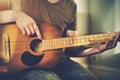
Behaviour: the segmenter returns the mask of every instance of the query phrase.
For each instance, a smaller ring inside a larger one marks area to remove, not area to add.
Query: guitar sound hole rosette
[[[35,39],[31,41],[30,46],[30,47],[32,51],[38,53],[36,52],[41,52],[42,50],[41,51],[42,47],[42,44],[41,46],[42,40],[38,39]]]

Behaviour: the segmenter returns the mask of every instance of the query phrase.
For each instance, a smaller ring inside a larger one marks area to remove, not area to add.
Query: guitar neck
[[[104,42],[109,39],[110,39],[113,34],[114,33],[103,33],[105,34],[101,34],[87,35],[83,36],[73,37],[59,38],[52,39],[42,40],[42,50],[49,50],[54,49],[64,48],[71,47],[80,46],[94,44],[102,42]],[[41,51],[41,49],[39,50],[39,44],[38,46],[37,52],[38,50],[38,52]],[[41,48],[41,44],[40,46]]]

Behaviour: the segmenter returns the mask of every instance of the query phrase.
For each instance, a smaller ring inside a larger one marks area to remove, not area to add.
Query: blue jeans
[[[73,61],[68,58],[64,60],[59,63],[54,69],[49,69],[51,70],[37,68],[31,69],[26,70],[25,72],[20,75],[22,76],[18,75],[20,76],[15,79],[11,79],[12,80],[96,80],[96,79],[92,73],[91,75],[91,72],[81,66],[80,64]],[[10,79],[6,79],[9,80],[10,80]]]

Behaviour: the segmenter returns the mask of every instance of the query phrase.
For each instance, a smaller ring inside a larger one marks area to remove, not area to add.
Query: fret
[[[45,44],[45,48],[43,49],[47,50],[48,45],[47,44],[47,40],[44,40],[45,42],[44,46]]]
[[[70,45],[73,44],[73,39],[71,38],[69,38],[69,41]]]
[[[51,39],[51,46],[48,47],[50,48],[54,48],[55,46],[55,39]],[[50,43],[50,42],[49,41],[49,43]]]
[[[54,42],[51,40],[49,40],[49,47],[52,47],[54,45],[52,43]]]
[[[58,43],[57,45],[57,42],[55,38],[53,41],[52,39],[52,43],[54,43],[53,47],[57,47]]]
[[[47,40],[47,46],[46,44],[48,50],[50,47],[50,41],[52,40]]]
[[[95,37],[91,35],[89,37],[89,41],[94,41]]]
[[[60,41],[58,38],[58,45],[59,43],[58,47],[59,47],[63,46],[62,42],[62,38],[60,38]]]
[[[50,41],[53,41],[48,39],[47,42],[46,47],[47,45],[47,49],[50,49],[51,48],[50,43],[53,43]]]
[[[62,39],[62,44],[65,45],[66,43],[65,38]]]
[[[45,45],[45,40],[42,40],[42,50],[44,50],[46,46]]]
[[[78,40],[80,40],[76,38],[78,37],[74,37],[73,40],[75,45],[78,44]]]
[[[68,38],[64,38],[65,40],[65,45],[68,46],[69,45],[68,41]]]

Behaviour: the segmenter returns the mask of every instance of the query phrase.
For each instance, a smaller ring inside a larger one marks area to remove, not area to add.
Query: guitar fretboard
[[[40,50],[39,48],[39,44],[38,46],[37,52],[38,50],[38,52],[42,50],[41,49],[44,50],[58,49],[61,48],[72,47],[85,45],[94,44],[102,42],[104,42],[109,39],[110,39],[113,34],[114,33],[106,33],[102,34],[98,34],[88,35],[76,37],[72,37],[58,38],[52,39],[42,40],[42,44],[40,46],[41,48]],[[41,46],[42,45],[42,48]]]

